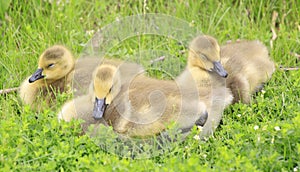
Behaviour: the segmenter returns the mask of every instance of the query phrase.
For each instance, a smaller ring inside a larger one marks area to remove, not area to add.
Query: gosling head
[[[47,83],[50,83],[57,80],[62,78],[68,74],[74,67],[75,63],[75,61],[70,51],[64,47],[59,45],[55,45],[45,50],[39,58],[38,68],[34,74],[29,78],[29,83],[32,83],[36,81],[41,79],[45,79]]]
[[[190,43],[189,57],[188,61],[189,65],[198,67],[204,70],[209,71],[214,71],[219,75],[222,77],[226,78],[228,74],[221,64],[220,61],[220,48],[218,43],[216,39],[210,36],[206,35],[201,35],[197,37]]]
[[[120,91],[121,88],[120,77],[118,69],[114,66],[106,64],[101,64],[95,71],[93,77],[93,86],[95,98],[94,108],[93,113],[93,118],[98,119],[102,118],[106,108],[106,106],[110,104]]]

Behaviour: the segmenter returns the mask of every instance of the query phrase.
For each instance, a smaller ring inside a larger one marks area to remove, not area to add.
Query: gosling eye
[[[205,60],[208,60],[207,56],[203,54],[199,54],[201,55],[199,56]]]
[[[52,68],[56,65],[53,63],[52,63],[48,65],[47,68]]]

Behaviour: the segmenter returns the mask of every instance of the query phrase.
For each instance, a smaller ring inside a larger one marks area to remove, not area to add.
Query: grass
[[[272,78],[264,87],[264,91],[259,93],[250,105],[238,104],[233,105],[226,109],[221,124],[213,136],[207,142],[200,142],[192,137],[160,156],[146,159],[137,159],[123,158],[105,151],[99,147],[87,136],[81,136],[79,121],[61,124],[57,122],[56,112],[49,110],[37,113],[22,105],[16,93],[0,95],[0,165],[1,171],[114,171],[212,171],[300,171],[300,108],[299,70],[293,71],[280,70],[278,66],[291,67],[299,67],[299,58],[290,53],[300,53],[299,20],[300,16],[299,1],[280,1],[270,0],[260,1],[244,0],[231,2],[227,1],[162,1],[136,1],[132,2],[127,0],[109,1],[42,1],[37,0],[25,2],[16,0],[9,3],[0,1],[1,10],[0,15],[0,72],[1,76],[0,89],[16,87],[37,68],[37,60],[42,51],[53,44],[63,44],[68,46],[78,57],[92,36],[89,31],[100,29],[125,16],[148,13],[161,13],[173,16],[185,21],[201,32],[215,36],[222,44],[228,40],[245,39],[258,39],[268,46],[271,58],[276,62],[277,69]],[[180,44],[176,40],[162,36],[146,35],[129,38],[111,48],[107,53],[122,58],[128,58],[132,60],[139,60],[148,70],[152,67],[162,69],[175,76],[184,68],[186,60],[185,46]],[[270,41],[272,37],[272,15],[274,11],[278,12],[278,17],[274,20],[276,28],[277,38],[271,47]],[[166,61],[149,65],[149,59],[166,55]],[[169,78],[164,72],[153,72],[153,77],[164,78]]]

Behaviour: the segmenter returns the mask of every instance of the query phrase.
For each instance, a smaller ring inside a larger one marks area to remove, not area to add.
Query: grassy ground
[[[294,56],[294,52],[300,54],[299,41],[300,24],[299,1],[274,1],[270,0],[260,1],[196,1],[141,1],[133,2],[125,0],[115,1],[97,1],[93,2],[84,0],[70,1],[15,1],[9,3],[0,0],[0,45],[0,72],[1,76],[0,89],[15,87],[19,85],[24,78],[34,72],[37,67],[37,58],[44,49],[54,44],[63,44],[67,46],[77,55],[83,50],[84,46],[92,36],[91,32],[103,27],[125,16],[146,13],[164,13],[184,20],[202,32],[216,37],[220,43],[224,43],[228,40],[245,39],[258,39],[268,46],[272,58],[276,63],[277,69],[272,78],[265,86],[263,92],[258,93],[254,102],[249,105],[237,104],[231,106],[225,110],[223,119],[215,134],[206,142],[200,142],[192,137],[179,146],[160,156],[147,159],[136,160],[116,156],[101,149],[86,136],[80,136],[80,127],[78,122],[58,124],[55,112],[48,110],[38,113],[21,104],[17,94],[13,93],[0,95],[0,171],[33,171],[37,170],[64,171],[86,171],[90,170],[105,171],[109,170],[124,171],[134,170],[145,171],[204,171],[208,170],[225,171],[300,171],[300,90],[299,85],[300,75],[299,70],[289,71],[280,70],[278,66],[291,67],[299,66],[299,57]],[[162,62],[156,67],[168,70],[172,75],[176,75],[184,68],[186,54],[181,53],[185,48],[172,39],[156,36],[144,36],[128,39],[108,52],[121,57],[141,54],[140,48],[146,49],[151,48],[156,50],[158,57],[167,53],[179,59],[176,63]],[[277,38],[270,43],[273,35],[271,27],[277,32]],[[273,12],[278,12],[278,17],[272,21]],[[156,77],[166,77],[157,73]],[[145,63],[145,67],[151,68]]]

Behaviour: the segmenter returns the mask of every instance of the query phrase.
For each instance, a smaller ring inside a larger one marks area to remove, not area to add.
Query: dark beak
[[[213,62],[214,66],[213,70],[216,72],[218,72],[216,73],[222,77],[226,78],[228,75],[228,74],[221,64],[220,62],[214,62],[214,64]]]
[[[206,110],[205,113],[203,113],[195,123],[198,127],[199,126],[203,127],[205,124],[208,118],[208,113]]]
[[[103,116],[104,115],[107,104],[105,103],[105,99],[106,98],[102,99],[95,98],[94,108],[93,111],[93,115],[94,119],[101,119]]]
[[[35,81],[43,78],[46,77],[42,75],[43,69],[37,69],[37,71],[35,71],[35,72],[29,79],[29,83],[35,82]]]

